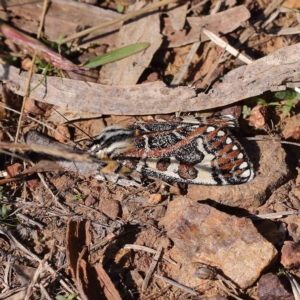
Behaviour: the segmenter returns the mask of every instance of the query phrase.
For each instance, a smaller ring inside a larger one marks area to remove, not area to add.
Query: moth
[[[89,151],[107,165],[101,170],[103,174],[107,172],[118,172],[125,174],[135,171],[147,176],[159,178],[168,183],[180,182],[189,184],[208,185],[232,185],[245,183],[253,179],[254,171],[251,163],[243,147],[229,129],[237,127],[237,121],[232,115],[201,118],[176,118],[166,121],[131,122],[126,126],[112,126],[105,128],[93,143]]]

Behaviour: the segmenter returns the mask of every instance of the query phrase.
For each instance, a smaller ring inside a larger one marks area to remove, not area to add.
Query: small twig
[[[75,160],[83,162],[100,162],[100,160],[95,158],[91,157],[85,153],[77,153],[69,151],[64,151],[56,149],[51,149],[44,146],[32,145],[19,144],[9,143],[1,143],[0,141],[0,148],[9,149],[13,148],[32,151],[45,153],[46,154],[55,156],[62,157],[66,160],[71,160],[71,161]]]
[[[5,293],[3,292],[1,292],[0,299],[13,299],[14,295],[21,292],[22,291],[24,291],[24,295],[25,293],[26,287],[22,286],[24,287],[18,287],[10,290]]]
[[[271,141],[283,144],[285,144],[297,146],[299,147],[300,145],[300,143],[285,141],[279,140],[281,139],[266,138],[262,138],[250,137],[245,138],[248,140],[261,141],[269,141],[267,142]]]
[[[68,212],[59,201],[58,198],[54,195],[52,191],[46,182],[44,178],[43,174],[39,173],[37,173],[41,181],[46,189],[51,195],[53,198],[57,206],[59,206],[65,213],[69,213]]]
[[[251,64],[253,61],[244,55],[238,52],[235,48],[231,46],[216,35],[213,33],[204,28],[203,29],[203,33],[208,37],[215,43],[219,46],[223,48],[227,51],[234,56],[239,58],[241,60],[247,64]]]
[[[208,86],[208,83],[210,78],[212,74],[217,67],[218,65],[221,61],[221,59],[224,54],[226,50],[227,49],[223,49],[223,50],[219,55],[218,57],[210,68],[209,72],[206,75],[203,80],[201,84],[198,88],[206,88],[204,87]]]
[[[192,46],[184,62],[179,71],[174,77],[172,82],[171,85],[178,85],[182,79],[182,78],[186,72],[193,58],[199,47],[201,43],[202,42],[195,42]]]
[[[189,293],[196,296],[200,294],[199,293],[190,288],[187,287],[183,285],[178,283],[175,281],[165,277],[159,275],[155,273],[153,274],[155,278],[161,279],[163,281],[168,283]]]
[[[18,143],[20,131],[21,126],[24,112],[25,106],[26,101],[30,93],[29,88],[30,90],[30,84],[33,73],[33,71],[35,64],[34,64],[36,57],[36,52],[35,52],[32,59],[32,63],[30,69],[28,73],[28,78],[25,90],[25,94],[23,98],[22,107],[20,113],[20,115],[17,130],[15,138],[15,143]]]
[[[41,292],[41,294],[45,297],[46,297],[47,300],[51,300],[54,298],[51,298],[47,291],[42,283],[39,284],[39,285]]]
[[[13,246],[19,249],[29,256],[30,258],[35,260],[41,263],[42,261],[39,257],[28,250],[8,231],[0,225],[0,233],[6,236],[10,241]],[[73,292],[65,282],[62,278],[58,278],[58,280],[63,287],[71,293]],[[53,269],[48,265],[46,265],[47,270],[52,274],[50,275],[57,277],[56,271]],[[59,277],[62,277],[60,274]]]
[[[44,25],[45,17],[47,10],[49,2],[48,0],[44,0],[43,10],[42,13],[40,21],[40,24],[38,29],[37,38],[40,39],[41,37],[41,33]]]
[[[157,292],[155,292],[145,297],[141,298],[141,300],[156,299],[164,293],[170,289],[171,285],[169,283],[168,285],[164,287]]]
[[[291,285],[293,293],[295,300],[300,300],[300,287],[296,280],[295,279],[293,275],[287,272],[285,272],[286,275]]]
[[[126,249],[140,250],[143,251],[154,254],[158,252],[157,251],[148,247],[132,244],[127,244],[123,247]],[[161,257],[165,260],[170,263],[174,265],[177,265],[177,263],[168,258],[164,257]]]
[[[200,2],[193,6],[188,10],[187,10],[186,14],[188,14],[192,11],[205,4],[209,1],[208,0],[204,0]]]
[[[36,226],[41,230],[45,229],[43,228],[45,227],[41,224],[35,221],[24,215],[20,213],[16,214],[17,217],[25,221],[34,226]]]
[[[160,245],[155,255],[147,272],[144,280],[142,286],[142,291],[144,292],[146,291],[149,284],[149,282],[153,274],[156,267],[157,267],[158,261],[160,258],[162,253],[163,247]]]
[[[28,115],[25,117],[47,128],[52,131],[57,133],[63,136],[63,138],[73,145],[76,146],[77,144],[75,143],[67,137],[65,136],[61,133],[59,131],[43,122],[36,119]],[[1,103],[0,102],[0,107],[6,108],[5,109],[13,112],[20,115],[21,113],[18,111],[8,107],[5,105]]]
[[[100,25],[95,26],[91,28],[84,30],[78,33],[73,34],[66,38],[61,41],[61,45],[72,40],[86,35],[97,30],[99,30],[108,26],[121,22],[123,22],[141,15],[163,6],[167,5],[171,3],[175,3],[179,1],[177,0],[162,0],[164,1],[157,2],[153,4],[136,11],[131,12],[119,18],[106,22],[105,22]]]
[[[26,294],[24,298],[24,300],[29,300],[29,299],[31,295],[32,290],[37,281],[44,269],[45,265],[46,262],[49,257],[49,254],[46,254],[44,258],[40,263],[37,269],[36,270],[34,275],[29,285],[28,286]]]
[[[217,286],[225,292],[232,297],[238,300],[244,300],[239,297],[230,292],[229,289],[222,285],[220,282],[217,281],[215,282]]]
[[[299,209],[298,211],[291,211],[281,212],[265,214],[252,215],[246,216],[245,217],[250,219],[253,220],[270,219],[281,218],[285,216],[291,215],[295,215],[300,214],[300,213]]]

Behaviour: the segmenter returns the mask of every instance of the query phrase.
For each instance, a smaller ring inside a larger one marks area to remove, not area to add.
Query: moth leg
[[[110,173],[116,173],[117,168],[118,170],[119,165],[116,161],[110,160],[112,161],[106,161],[107,165],[104,167],[100,169],[101,173],[105,174],[105,173],[109,174]]]

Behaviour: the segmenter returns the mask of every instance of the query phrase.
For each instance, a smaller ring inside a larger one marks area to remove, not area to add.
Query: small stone
[[[283,266],[288,269],[295,268],[299,268],[300,266],[300,242],[294,243],[296,242],[290,241],[286,241],[284,244],[284,245],[281,250],[281,261],[280,261]]]
[[[85,200],[85,205],[89,207],[90,206],[91,206],[96,203],[96,200],[93,196],[89,195]]]
[[[273,264],[277,256],[277,252],[274,246],[261,236],[250,220],[246,218],[240,218],[226,214],[206,204],[200,204],[189,199],[182,197],[169,203],[166,215],[159,224],[165,226],[168,235],[174,243],[175,247],[179,248],[183,256],[182,260],[188,262],[201,263],[216,267],[241,288],[246,288],[253,284],[259,277],[262,271]],[[185,274],[176,274],[181,278],[175,278],[183,284],[188,284],[192,279]]]
[[[258,290],[258,296],[260,300],[294,300],[294,296],[284,288],[279,279],[275,274],[271,273],[267,273],[262,276],[259,281]]]
[[[101,211],[107,216],[113,220],[116,220],[119,215],[120,217],[121,211],[120,206],[118,201],[112,200],[106,200],[108,199],[100,201],[99,206],[99,210]]]

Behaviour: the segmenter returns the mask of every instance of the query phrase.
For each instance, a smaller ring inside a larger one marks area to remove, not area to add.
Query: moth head
[[[133,139],[135,136],[135,131],[130,129],[125,128],[120,126],[111,126],[106,128],[105,128],[95,140],[90,148],[89,152],[96,156],[100,159],[112,158],[123,152],[127,151],[133,147]]]

